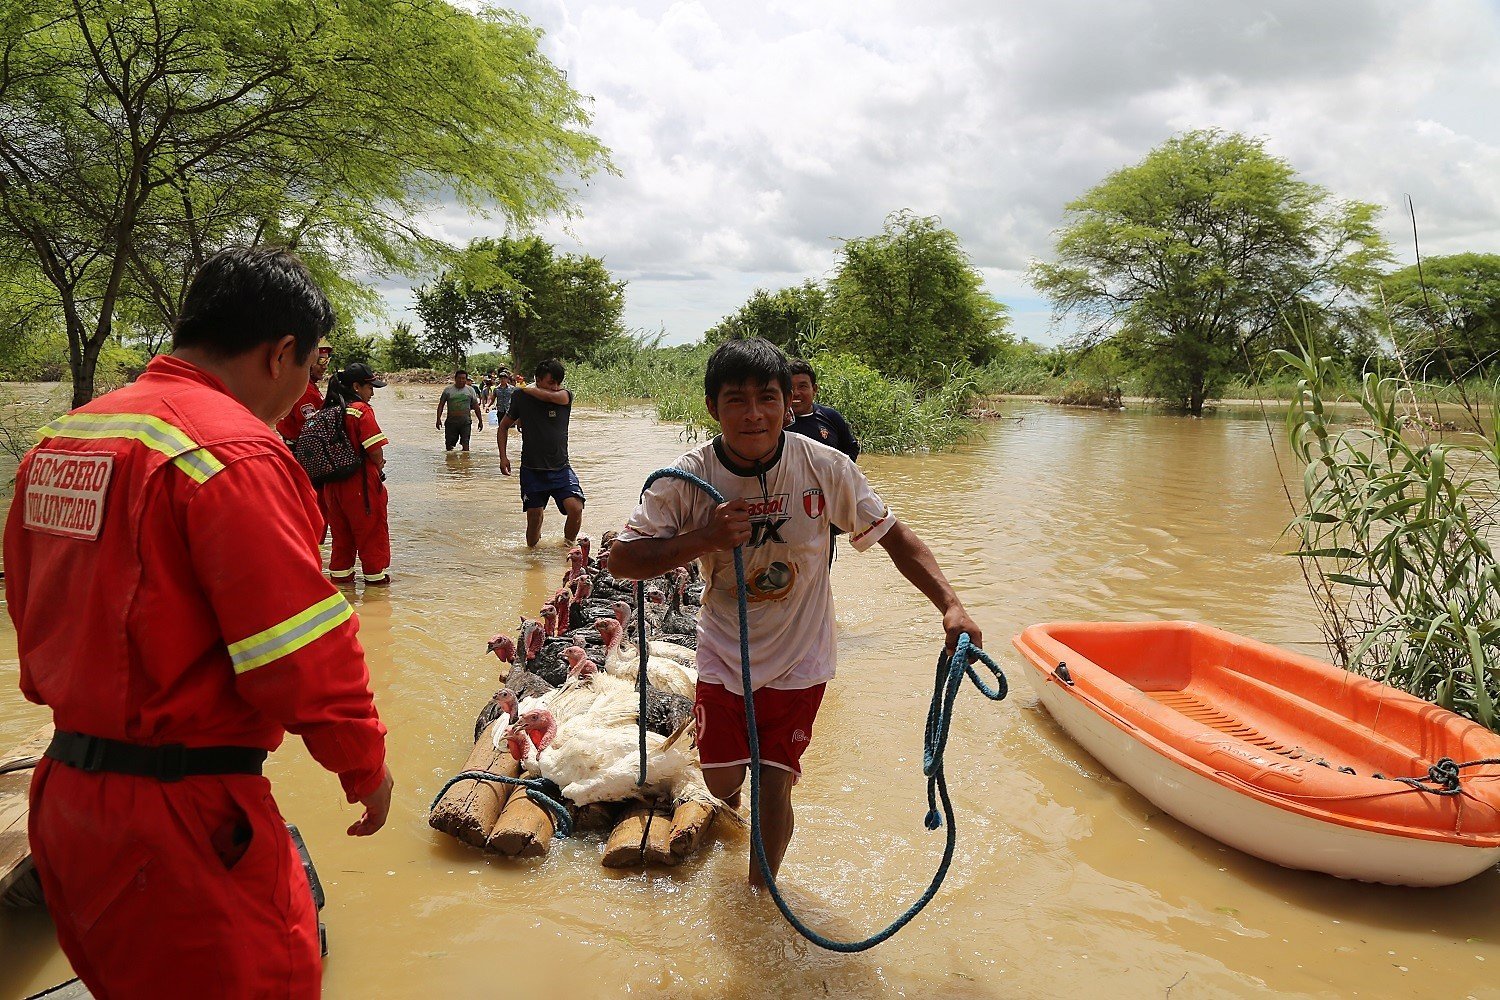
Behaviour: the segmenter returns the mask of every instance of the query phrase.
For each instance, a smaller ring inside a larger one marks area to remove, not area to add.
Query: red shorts
[[[755,693],[754,699],[760,754],[764,764],[779,767],[801,777],[800,759],[810,743],[814,723],[826,686],[820,684],[806,689],[786,690],[763,688]],[[699,680],[696,691],[695,714],[700,761],[703,768],[734,766],[750,763],[750,752],[743,697],[727,690],[724,686]]]

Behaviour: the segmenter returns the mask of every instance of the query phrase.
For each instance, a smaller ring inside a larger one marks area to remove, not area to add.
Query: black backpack
[[[355,445],[347,433],[345,420],[346,408],[341,404],[320,409],[307,419],[293,447],[294,456],[306,471],[314,486],[345,479],[361,470],[364,461],[363,448]]]

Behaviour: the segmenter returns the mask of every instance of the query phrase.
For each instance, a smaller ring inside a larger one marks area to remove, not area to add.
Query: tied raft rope
[[[552,789],[546,781],[539,779],[515,778],[483,771],[465,770],[449,779],[438,792],[429,807],[429,814],[436,807],[448,790],[461,781],[470,780],[514,785],[527,790],[529,798],[544,808],[552,815],[557,835],[564,837],[571,836],[572,824],[568,809],[549,794]]]
[[[956,697],[965,676],[989,699],[997,702],[1005,697],[1009,688],[999,666],[982,650],[972,645],[969,634],[962,633],[951,658],[939,651],[934,691],[924,731],[923,773],[927,778],[928,809],[923,822],[928,831],[946,825],[946,842],[941,863],[925,891],[900,917],[881,931],[857,942],[835,941],[806,926],[790,909],[780,892],[766,858],[760,816],[760,781],[761,761],[750,668],[748,607],[742,546],[734,548],[734,557],[738,594],[741,669],[750,753],[751,805],[751,840],[761,875],[778,909],[792,927],[813,944],[833,952],[850,953],[865,951],[890,938],[922,911],[935,895],[949,871],[956,846],[956,827],[944,769],[944,760]],[[646,778],[645,716],[646,651],[644,599],[638,586],[638,637],[641,648],[640,783]],[[647,480],[641,495],[657,480],[668,476],[696,486],[721,505],[726,498],[709,483],[683,470],[668,467],[652,474]],[[987,686],[970,661],[971,655],[983,663],[995,675],[995,688]]]

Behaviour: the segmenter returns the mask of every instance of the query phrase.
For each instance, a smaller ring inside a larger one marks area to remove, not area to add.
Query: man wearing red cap
[[[321,982],[316,913],[305,874],[260,769],[265,756],[293,731],[365,812],[348,833],[370,835],[384,825],[393,786],[353,610],[322,574],[318,549],[321,521],[308,479],[271,427],[304,392],[314,347],[333,324],[332,310],[302,263],[286,251],[260,248],[223,251],[206,262],[188,289],[171,356],[156,357],[138,381],[67,414],[42,429],[40,444],[21,461],[4,540],[6,597],[18,636],[21,689],[28,699],[52,708],[57,733],[32,782],[29,835],[37,868],[63,951],[96,997],[317,996]]]

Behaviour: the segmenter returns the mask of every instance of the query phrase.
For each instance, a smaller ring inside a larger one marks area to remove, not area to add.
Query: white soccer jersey
[[[753,688],[804,689],[830,680],[835,674],[834,623],[829,573],[830,525],[844,529],[853,548],[864,552],[893,526],[896,519],[856,465],[841,452],[800,435],[782,433],[779,454],[761,474],[741,475],[727,466],[717,438],[683,456],[674,464],[714,485],[728,500],[748,500],[753,534],[744,547]],[[737,594],[732,550],[703,556],[707,587],[698,623],[697,665],[701,677],[742,695]],[[708,525],[715,503],[701,489],[679,480],[662,478],[651,487],[618,538],[664,538]]]

